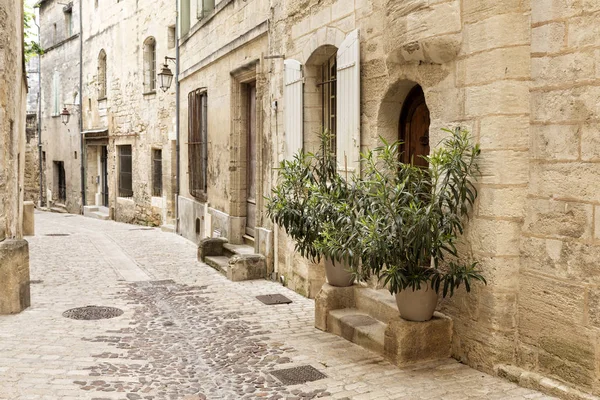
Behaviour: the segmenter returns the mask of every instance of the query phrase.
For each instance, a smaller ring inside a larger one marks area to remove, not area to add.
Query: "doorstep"
[[[357,284],[345,288],[332,286],[326,283],[315,299],[315,325],[318,329],[335,334],[383,356],[398,366],[427,361],[446,359],[451,356],[452,320],[443,314],[436,312],[430,321],[422,322],[411,322],[400,318],[395,299],[386,289],[376,290]]]

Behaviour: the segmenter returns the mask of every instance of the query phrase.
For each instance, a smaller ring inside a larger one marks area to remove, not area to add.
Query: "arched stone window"
[[[426,104],[424,92],[420,85],[416,85],[410,90],[402,107],[399,125],[399,139],[402,143],[402,150],[401,161],[404,163],[411,163],[417,166],[427,167],[429,163],[420,156],[428,156],[430,151],[429,142],[429,133],[430,117],[429,110]]]
[[[101,100],[107,98],[107,57],[105,51],[102,49],[100,52],[98,59],[98,99]]]
[[[156,87],[156,40],[152,37],[150,37],[145,40],[144,45],[143,61],[144,79],[144,93],[151,93],[155,91]]]

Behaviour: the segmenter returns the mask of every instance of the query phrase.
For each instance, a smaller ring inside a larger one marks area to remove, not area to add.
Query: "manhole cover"
[[[137,228],[129,229],[129,231],[145,231],[154,230],[154,228],[153,228],[147,227],[149,228]]]
[[[107,319],[117,317],[123,314],[123,310],[114,307],[92,306],[83,307],[71,309],[64,312],[63,315],[65,317],[78,320],[92,320]]]
[[[43,280],[30,280],[30,284],[39,284],[43,283]]]
[[[49,234],[45,234],[45,236],[55,237],[59,237],[70,236],[70,234],[58,233],[53,233]]]
[[[318,380],[328,377],[313,367],[308,365],[298,367],[274,371],[270,373],[279,380],[285,385],[295,385]]]
[[[257,299],[263,303],[267,305],[287,304],[292,303],[292,300],[291,300],[284,296],[280,294],[271,294],[267,295],[264,295],[256,296]]]

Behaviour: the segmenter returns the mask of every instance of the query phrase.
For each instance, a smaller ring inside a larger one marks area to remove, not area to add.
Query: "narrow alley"
[[[31,307],[19,314],[0,316],[0,399],[295,399],[321,398],[340,399],[551,399],[541,394],[474,370],[451,359],[419,367],[399,369],[378,356],[342,338],[314,329],[314,302],[276,283],[264,280],[231,282],[214,270],[196,260],[196,245],[182,237],[156,229],[86,218],[78,215],[36,212],[36,236],[29,237],[31,260]],[[62,316],[66,310],[90,305],[113,307],[123,310],[123,314],[115,318],[95,320],[75,320]],[[296,385],[286,385],[272,375],[273,371],[309,365],[324,375],[312,371],[312,382]],[[258,301],[255,296],[276,293],[287,296],[293,303],[268,306]]]

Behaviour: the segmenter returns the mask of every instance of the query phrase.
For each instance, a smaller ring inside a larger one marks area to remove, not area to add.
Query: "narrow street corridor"
[[[0,316],[0,399],[265,399],[300,399],[319,398],[342,399],[551,399],[546,396],[480,372],[452,360],[406,369],[397,368],[377,355],[336,336],[314,329],[314,301],[303,297],[274,282],[265,281],[231,282],[214,270],[196,260],[196,246],[182,237],[156,229],[86,218],[78,215],[36,212],[36,236],[29,237],[31,260],[31,307],[18,315]],[[272,371],[310,365],[326,377],[298,385],[286,385],[272,375]],[[63,317],[65,310],[89,305],[113,307],[123,310],[123,314],[115,318],[94,320],[79,320]],[[293,303],[267,306],[258,301],[255,296],[276,293],[289,297]]]

